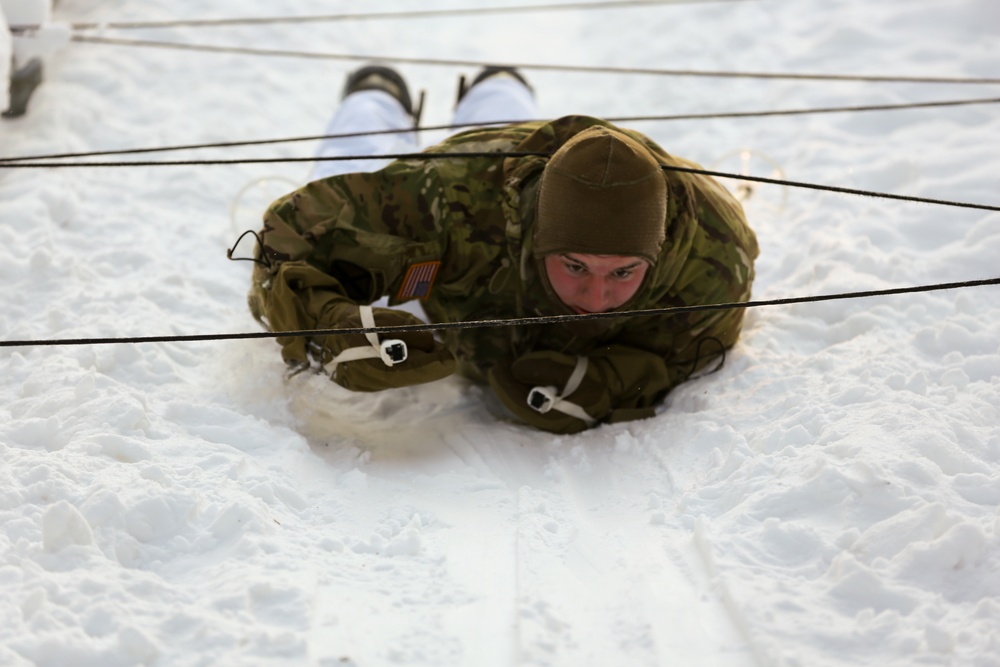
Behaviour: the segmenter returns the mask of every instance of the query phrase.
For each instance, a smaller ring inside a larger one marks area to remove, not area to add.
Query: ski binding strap
[[[330,362],[333,372],[340,363],[363,359],[378,358],[388,367],[404,362],[408,356],[408,350],[405,342],[398,339],[387,339],[380,342],[375,332],[368,332],[364,334],[371,345],[345,349]],[[366,328],[376,328],[372,306],[367,305],[360,305],[359,310],[362,326]]]
[[[554,410],[582,420],[589,425],[596,423],[596,419],[592,418],[582,407],[563,398],[572,395],[579,386],[585,375],[588,365],[588,358],[584,356],[578,356],[576,365],[562,392],[558,394],[555,386],[538,386],[531,389],[527,398],[527,405],[541,414]]]

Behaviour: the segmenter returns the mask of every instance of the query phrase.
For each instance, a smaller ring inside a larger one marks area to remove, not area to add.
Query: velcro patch
[[[441,265],[441,261],[431,261],[410,265],[397,295],[397,300],[402,301],[416,299],[426,299],[429,295],[438,271]]]

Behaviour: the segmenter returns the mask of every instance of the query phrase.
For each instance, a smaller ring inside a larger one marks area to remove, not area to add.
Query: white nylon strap
[[[589,425],[593,424],[597,421],[593,418],[579,405],[563,399],[556,402],[552,407],[552,409],[582,420]]]
[[[371,347],[355,347],[346,349],[337,355],[330,363],[332,365],[331,372],[335,369],[338,364],[357,360],[380,357],[380,351]]]
[[[384,343],[380,343],[377,334],[373,332],[366,332],[365,335],[371,346],[362,346],[345,349],[326,365],[331,375],[335,374],[337,366],[342,363],[371,358],[379,358],[389,366],[393,365],[382,352]],[[359,314],[363,328],[375,328],[374,312],[370,305],[359,305]],[[386,343],[395,342],[402,344],[402,341],[386,341]]]
[[[536,387],[532,391],[539,391],[552,398],[551,404],[543,410],[535,408],[541,412],[555,410],[582,420],[590,426],[598,421],[590,416],[581,406],[565,399],[576,391],[584,378],[589,364],[588,358],[584,356],[578,356],[576,365],[561,393],[557,395],[552,395],[554,387]],[[529,406],[531,404],[529,393]]]
[[[580,384],[585,376],[589,363],[589,359],[584,356],[578,356],[576,364],[560,396],[564,398],[570,396],[578,389]]]
[[[360,317],[363,328],[375,328],[374,316],[372,307],[368,305],[359,305],[359,311]],[[380,345],[377,333],[369,332],[364,335],[377,352]],[[377,354],[376,356],[381,356]]]

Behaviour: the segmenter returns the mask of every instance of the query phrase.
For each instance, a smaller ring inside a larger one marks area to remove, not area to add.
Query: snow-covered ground
[[[286,381],[272,340],[0,349],[0,665],[105,667],[133,665],[709,665],[713,666],[1000,665],[1000,287],[757,309],[722,371],[677,389],[653,420],[606,426],[574,437],[554,437],[513,423],[486,392],[457,380],[376,395],[353,395],[317,376]],[[107,35],[340,53],[636,67],[998,77],[997,0],[763,0],[529,15],[136,31]],[[229,209],[242,186],[264,175],[303,181],[308,164],[0,170],[0,340],[255,331],[244,302],[250,266],[224,257],[237,235]],[[319,134],[335,105],[349,62],[218,54],[76,44],[53,57],[27,116],[0,124],[2,156]],[[740,167],[734,153],[747,148],[757,174],[771,176],[773,160],[788,179],[995,205],[1000,203],[1000,118],[994,105],[940,109],[733,120],[633,123],[671,151],[709,166]],[[1000,214],[761,186],[746,204],[762,246],[756,299],[996,277],[1000,268]],[[573,112],[612,116],[827,106],[997,96],[998,86],[707,79],[527,71],[548,117]],[[202,0],[61,0],[56,21],[275,15],[360,11],[345,0]],[[403,65],[414,89],[427,89],[426,123],[447,123],[460,67]],[[163,155],[170,158],[306,156],[316,147],[308,143]],[[378,2],[378,10],[455,7],[455,3]]]

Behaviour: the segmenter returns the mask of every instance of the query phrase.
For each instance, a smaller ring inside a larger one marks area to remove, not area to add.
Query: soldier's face
[[[550,283],[558,298],[576,313],[592,313],[610,311],[623,305],[633,297],[641,285],[649,266],[646,260],[632,256],[572,254],[547,255],[544,259],[544,266]]]

